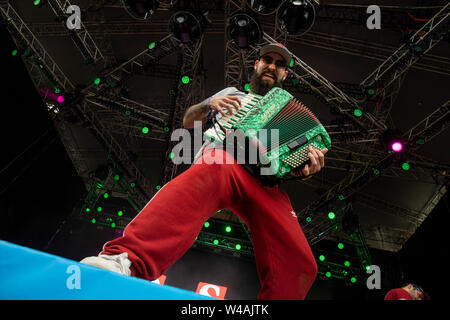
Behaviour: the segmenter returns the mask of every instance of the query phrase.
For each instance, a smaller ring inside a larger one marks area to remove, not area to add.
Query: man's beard
[[[282,88],[282,82],[277,79],[276,80],[276,75],[272,74],[274,77],[274,82],[264,81],[262,78],[265,72],[262,72],[259,76],[255,70],[252,75],[250,81],[250,89],[252,92],[257,94],[263,96],[268,92],[274,87],[278,87]]]

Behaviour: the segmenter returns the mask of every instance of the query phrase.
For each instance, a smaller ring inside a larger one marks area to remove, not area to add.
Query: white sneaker
[[[118,255],[99,255],[85,258],[79,262],[81,263],[104,269],[115,272],[121,274],[130,276],[131,274],[130,265],[131,267],[131,262],[128,258],[128,253],[123,253]]]

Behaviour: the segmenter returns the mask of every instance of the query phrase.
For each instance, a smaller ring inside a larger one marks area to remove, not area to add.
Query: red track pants
[[[165,185],[149,202],[125,229],[123,236],[105,244],[101,254],[119,254],[125,252],[132,263],[131,275],[153,281],[160,276],[192,246],[205,221],[220,209],[228,208],[241,217],[250,229],[258,274],[262,285],[258,299],[304,299],[314,281],[317,274],[317,266],[309,245],[293,212],[288,195],[277,187],[265,187],[243,167],[235,162],[231,155],[220,149],[206,151],[203,155],[201,164],[197,163]],[[224,163],[233,162],[233,164],[206,164],[205,160],[211,162],[211,157],[224,156]]]

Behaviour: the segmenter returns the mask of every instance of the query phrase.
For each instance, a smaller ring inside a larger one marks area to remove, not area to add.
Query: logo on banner
[[[227,287],[220,286],[218,285],[200,282],[199,283],[196,292],[196,293],[207,296],[214,297],[212,298],[224,299],[227,289]]]
[[[151,282],[162,285],[164,285],[164,284],[166,280],[167,276],[163,275],[160,276],[160,277],[152,281]]]

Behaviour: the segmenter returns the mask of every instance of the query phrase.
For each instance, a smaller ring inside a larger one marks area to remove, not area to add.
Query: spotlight
[[[262,30],[257,20],[253,18],[249,15],[245,13],[238,13],[229,18],[227,29],[227,33],[229,38],[233,39],[235,43],[238,47],[243,49],[247,48],[251,45],[259,42],[262,36]]]
[[[404,140],[400,131],[396,130],[387,130],[381,134],[380,139],[381,143],[383,147],[387,153],[393,153],[391,152],[399,153],[405,150],[405,145]]]
[[[398,141],[394,141],[391,145],[391,149],[395,152],[399,152],[402,151],[403,147],[403,144],[402,143]]]
[[[280,22],[282,27],[288,34],[293,35],[307,32],[311,28],[314,23],[315,17],[315,11],[314,7],[309,0],[287,0],[279,7],[278,12],[278,18]]]
[[[247,6],[256,13],[263,15],[269,15],[274,13],[278,8],[283,1],[277,0],[248,0],[247,2]]]
[[[158,1],[154,0],[123,0],[123,4],[125,9],[129,15],[136,19],[141,20],[146,20],[150,18],[154,13],[157,9],[159,5]]]
[[[203,32],[203,28],[206,21],[206,17],[202,16],[198,18],[191,13],[186,11],[179,11],[172,16],[169,21],[170,25],[169,26],[170,30],[175,36],[178,39],[183,43],[189,43],[199,39]]]

